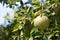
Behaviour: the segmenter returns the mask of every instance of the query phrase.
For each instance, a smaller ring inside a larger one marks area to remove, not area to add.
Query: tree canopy
[[[17,6],[19,5],[15,3],[18,2],[20,2],[21,5],[18,7],[18,11],[14,12],[14,16],[13,14],[14,18],[13,17],[12,22],[10,22],[10,17],[8,13],[7,14],[5,17],[5,19],[11,24],[9,24],[5,27],[1,28],[0,33],[1,36],[0,37],[0,40],[60,40],[60,0],[45,0],[44,4],[43,4],[43,0],[41,0],[42,2],[41,2],[38,0],[27,0],[29,1],[25,3],[24,4],[22,0],[0,0],[0,2],[3,2],[3,5],[6,4],[9,6],[7,7],[13,8],[15,4],[15,6]],[[28,6],[26,4],[30,4],[32,6]],[[47,24],[48,26],[45,28],[45,27]],[[23,6],[25,5],[27,6]],[[42,31],[41,29],[42,27]]]

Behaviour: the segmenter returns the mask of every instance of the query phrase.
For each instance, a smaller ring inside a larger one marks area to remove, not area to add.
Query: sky
[[[7,12],[11,15],[12,18],[14,14],[14,13],[17,9],[17,7],[16,7],[13,9],[8,7],[7,9],[6,5],[7,7],[6,3],[3,7],[3,3],[0,3],[0,25],[3,24],[4,25],[8,24],[7,20],[3,18],[5,17],[3,16],[5,16]],[[23,2],[24,3],[28,1],[29,0],[22,0]],[[18,1],[16,4],[19,4],[19,7],[20,5]],[[29,4],[27,4],[27,6],[32,6]],[[40,1],[42,0],[38,0]]]
[[[12,16],[13,16],[14,10],[8,7],[7,9],[5,4],[4,7],[0,2],[0,24],[4,24],[5,18],[4,20],[4,16],[5,16],[7,12]]]
[[[3,17],[7,14],[5,13],[9,13],[11,16],[12,18],[14,14],[14,13],[17,9],[17,7],[16,7],[13,9],[8,7],[7,9],[6,5],[7,7],[6,3],[3,7],[3,3],[0,3],[0,25],[3,24],[4,25],[8,24],[7,20]],[[24,3],[28,1],[29,0],[23,0]],[[20,5],[18,2],[15,4],[19,4]]]

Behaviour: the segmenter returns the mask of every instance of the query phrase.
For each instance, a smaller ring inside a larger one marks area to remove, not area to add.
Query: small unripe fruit
[[[49,28],[50,21],[47,16],[43,16],[41,17],[39,16],[35,18],[34,21],[34,26],[39,29],[43,30],[47,28],[48,26]]]

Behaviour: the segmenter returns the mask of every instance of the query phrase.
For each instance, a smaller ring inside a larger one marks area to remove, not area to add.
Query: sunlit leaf
[[[19,28],[19,24],[16,24],[13,29],[13,32],[17,31]]]
[[[18,14],[16,13],[13,14],[15,15],[13,16],[18,17]]]
[[[10,20],[11,18],[11,14],[10,16],[7,12],[6,16],[3,17],[7,20]]]
[[[17,20],[24,20],[20,17],[18,17]]]
[[[39,2],[33,4],[32,7],[35,8],[40,8],[41,6],[41,2],[37,1]]]
[[[37,0],[33,0],[34,3],[37,3],[39,1]]]

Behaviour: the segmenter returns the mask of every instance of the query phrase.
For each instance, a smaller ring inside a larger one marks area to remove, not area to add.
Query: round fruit
[[[48,26],[49,28],[50,21],[47,16],[43,16],[41,17],[39,16],[35,18],[34,21],[34,26],[39,29],[43,30],[47,28]]]

